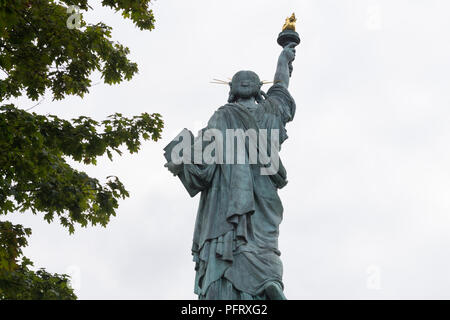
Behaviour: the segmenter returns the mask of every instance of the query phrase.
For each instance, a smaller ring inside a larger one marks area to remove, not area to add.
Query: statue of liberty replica
[[[287,19],[278,38],[278,42],[283,48],[278,60],[273,84],[266,93],[261,90],[263,83],[257,74],[251,71],[239,71],[232,77],[231,82],[218,80],[230,87],[228,103],[216,110],[208,122],[207,126],[199,132],[201,144],[211,140],[219,141],[219,134],[227,135],[231,132],[249,132],[264,133],[270,136],[270,147],[266,156],[271,158],[270,163],[251,162],[252,151],[263,149],[259,146],[253,149],[251,135],[244,137],[245,142],[240,144],[244,162],[232,163],[220,161],[186,161],[186,156],[180,164],[167,155],[172,147],[170,143],[165,149],[167,162],[165,166],[180,179],[187,190],[192,197],[200,193],[200,200],[194,231],[192,251],[196,274],[194,291],[200,299],[215,300],[286,300],[282,278],[283,269],[278,247],[279,225],[282,221],[283,207],[277,191],[287,184],[286,171],[279,158],[275,157],[276,164],[273,156],[288,137],[285,126],[294,117],[296,105],[288,90],[295,53],[295,48],[300,42],[299,34],[295,30],[296,19],[294,14]],[[224,151],[215,149],[215,157],[234,158],[239,148],[231,149],[227,146]],[[269,166],[277,168],[270,173],[261,173]],[[205,133],[214,129],[214,135]],[[192,151],[196,148],[192,143]]]

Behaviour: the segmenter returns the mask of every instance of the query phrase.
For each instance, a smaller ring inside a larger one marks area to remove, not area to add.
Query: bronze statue
[[[286,124],[294,119],[296,108],[295,102],[288,90],[292,68],[292,62],[295,58],[295,48],[301,40],[295,30],[295,15],[292,15],[287,21],[277,41],[284,46],[279,57],[272,87],[265,93],[262,89],[263,82],[254,71],[238,71],[229,82],[215,79],[216,83],[228,84],[230,88],[228,103],[216,110],[205,128],[200,131],[194,143],[183,149],[183,159],[178,162],[174,160],[174,151],[177,147],[175,140],[165,148],[167,161],[166,166],[174,175],[178,176],[191,196],[201,193],[194,232],[192,250],[196,273],[195,286],[194,290],[200,299],[256,299],[286,299],[283,292],[282,267],[278,245],[279,226],[283,215],[283,207],[277,191],[287,184],[286,171],[278,157],[272,157],[279,152],[279,147],[287,138]],[[263,157],[259,157],[257,162],[252,162],[252,149],[260,152],[268,142],[272,148],[268,151],[270,162],[265,161]],[[194,154],[200,145],[201,150],[214,150],[212,158],[216,161],[206,161],[207,153],[195,154],[200,156],[201,161],[191,161],[191,149]],[[248,135],[249,140],[244,136],[239,148],[229,148],[239,136],[238,132]],[[241,151],[243,156],[243,163],[232,163]],[[189,131],[183,136],[183,140],[190,141],[192,135]],[[251,149],[251,143],[257,140],[258,146]],[[227,136],[230,132],[235,135],[230,141]],[[226,141],[226,147],[222,147],[218,141]],[[263,133],[267,133],[271,137],[268,141]],[[264,171],[273,167],[275,171]],[[250,134],[254,132],[253,141]]]

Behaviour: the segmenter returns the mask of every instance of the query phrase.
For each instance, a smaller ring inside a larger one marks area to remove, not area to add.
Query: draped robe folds
[[[192,251],[196,274],[194,292],[202,299],[264,299],[264,285],[271,281],[278,282],[282,288],[282,265],[278,248],[279,225],[282,219],[283,209],[277,190],[287,184],[286,172],[280,160],[278,173],[271,175],[260,175],[261,164],[248,164],[247,160],[245,164],[184,164],[182,173],[191,192],[201,192],[194,233]],[[269,138],[271,129],[279,129],[279,145],[287,139],[285,124],[293,119],[296,107],[293,99],[286,88],[276,83],[267,93],[268,98],[251,109],[235,103],[228,104],[219,108],[210,119],[205,129],[218,129],[225,135],[226,129],[267,129]],[[248,161],[248,145],[246,145],[246,158]]]

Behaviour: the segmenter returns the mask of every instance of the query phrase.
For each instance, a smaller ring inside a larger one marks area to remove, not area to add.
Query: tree
[[[160,113],[142,114],[128,119],[117,113],[100,122],[84,116],[70,120],[61,119],[53,115],[45,116],[23,110],[12,104],[0,105],[0,207],[0,215],[16,212],[30,211],[34,214],[42,214],[46,221],[51,222],[56,218],[72,234],[77,226],[99,225],[106,226],[112,216],[116,215],[119,199],[129,197],[129,193],[117,177],[111,175],[103,185],[99,180],[73,168],[66,162],[67,158],[87,164],[95,164],[98,157],[106,155],[112,160],[114,152],[121,155],[120,147],[125,146],[130,153],[138,152],[142,140],[159,140],[163,125]],[[86,0],[0,0],[0,74],[0,101],[25,95],[36,102],[47,92],[51,93],[53,100],[59,100],[69,95],[84,96],[92,86],[91,73],[100,71],[104,83],[112,85],[132,78],[138,71],[137,65],[128,59],[129,49],[111,39],[111,28],[103,23],[89,24],[84,21],[82,13],[92,9]],[[44,268],[34,272],[29,267],[33,263],[22,255],[22,247],[26,246],[31,230],[7,221],[0,221],[0,299],[72,299],[76,298],[67,283],[67,276],[47,273]],[[152,30],[154,26],[153,12],[149,8],[150,0],[103,0],[102,5],[121,13],[124,18],[129,19],[141,30]]]
[[[46,299],[71,300],[77,298],[68,284],[68,277],[65,275],[51,274],[42,269],[35,272],[28,268],[33,263],[28,259],[22,256],[22,247],[27,246],[27,241],[26,237],[31,234],[31,229],[7,222],[0,222],[0,299]],[[20,263],[17,261],[21,259]]]

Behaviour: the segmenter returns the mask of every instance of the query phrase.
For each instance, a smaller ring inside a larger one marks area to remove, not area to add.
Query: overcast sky
[[[289,137],[282,148],[281,157],[288,172],[288,185],[279,192],[285,210],[279,238],[284,268],[285,293],[288,299],[347,299],[450,298],[450,90],[450,36],[450,1],[397,0],[393,1],[335,0],[221,0],[159,0],[152,5],[156,18],[156,29],[151,32],[142,32],[110,10],[100,8],[85,16],[92,22],[102,21],[114,27],[113,38],[130,48],[132,59],[138,63],[140,72],[132,81],[114,86],[96,85],[84,99],[74,97],[54,103],[49,97],[32,111],[69,118],[85,115],[101,120],[117,111],[129,116],[145,112],[160,112],[166,121],[162,141],[146,142],[138,154],[99,160],[98,166],[75,166],[102,180],[109,175],[118,175],[132,195],[121,204],[117,215],[106,228],[77,229],[72,237],[57,223],[47,224],[39,214],[9,215],[10,220],[33,228],[30,246],[24,251],[37,265],[53,272],[73,274],[77,295],[82,299],[193,299],[194,269],[190,251],[198,198],[190,198],[180,182],[164,168],[163,147],[184,127],[193,130],[201,128],[217,108],[226,103],[229,88],[208,83],[214,78],[225,79],[242,69],[253,70],[264,80],[272,80],[280,48],[275,41],[286,17],[295,12],[298,18],[297,29],[303,41],[298,48],[290,90],[297,103],[296,119],[287,126]],[[33,102],[20,100],[22,109],[31,106]]]

